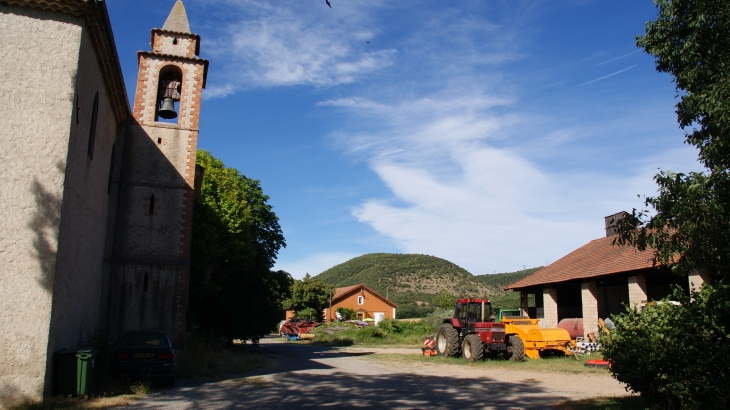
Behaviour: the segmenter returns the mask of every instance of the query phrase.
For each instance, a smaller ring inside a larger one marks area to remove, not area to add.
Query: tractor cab
[[[477,299],[471,298],[469,299],[460,299],[456,300],[453,319],[451,320],[458,321],[458,323],[453,323],[455,327],[462,329],[462,332],[469,333],[474,332],[476,322],[487,322],[494,321],[490,318],[492,314],[491,302],[487,299]]]

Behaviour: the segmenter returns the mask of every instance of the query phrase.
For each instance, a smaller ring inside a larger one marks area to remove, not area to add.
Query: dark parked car
[[[112,352],[111,370],[114,375],[119,376],[148,377],[165,380],[169,385],[174,385],[177,363],[174,347],[164,332],[152,330],[144,331],[130,331],[123,334],[120,342]]]

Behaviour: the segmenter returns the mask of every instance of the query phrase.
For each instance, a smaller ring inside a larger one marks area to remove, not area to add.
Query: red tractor
[[[456,299],[454,314],[452,318],[444,319],[438,330],[436,337],[436,349],[439,356],[452,357],[461,355],[468,361],[478,361],[488,355],[495,356],[500,353],[511,360],[522,360],[522,355],[512,355],[510,347],[505,339],[505,324],[495,322],[490,319],[492,312],[490,301],[486,299],[470,299]],[[509,342],[514,342],[511,336]]]

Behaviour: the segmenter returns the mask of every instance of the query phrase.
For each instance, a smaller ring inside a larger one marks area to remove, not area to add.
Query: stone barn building
[[[604,319],[624,311],[625,306],[635,306],[644,301],[661,299],[669,295],[673,286],[678,285],[688,291],[690,286],[698,289],[708,278],[703,272],[695,272],[687,278],[674,274],[666,267],[654,267],[652,261],[653,255],[650,250],[642,252],[630,246],[613,246],[616,230],[611,226],[625,214],[620,213],[605,217],[606,236],[592,241],[544,268],[503,288],[521,293],[521,314],[541,319],[544,327],[556,327],[562,319],[583,318],[584,337],[590,333],[598,334],[598,318]]]
[[[97,333],[114,341],[125,329],[162,329],[175,341],[182,342],[185,330],[194,189],[202,180],[202,171],[195,166],[201,98],[209,63],[199,57],[200,37],[191,33],[182,1],[149,2],[150,7],[163,3],[174,8],[162,28],[151,30],[152,50],[138,53],[139,72],[134,105],[130,107],[105,2],[101,0],[0,0],[0,138],[2,142],[0,190],[0,345],[0,408],[51,395],[52,356],[56,351],[90,344]]]

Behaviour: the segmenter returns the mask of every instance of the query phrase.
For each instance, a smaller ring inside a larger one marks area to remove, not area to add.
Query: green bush
[[[398,318],[406,319],[407,318],[421,318],[425,317],[429,314],[434,311],[435,307],[431,306],[416,306],[415,304],[403,305],[400,304],[402,302],[397,302],[399,305],[397,312]]]
[[[383,338],[387,337],[387,332],[375,326],[368,326],[359,330],[360,336],[362,338]]]
[[[388,318],[386,318],[379,323],[377,326],[389,335],[398,334],[405,336],[417,336],[421,337],[433,333],[433,329],[429,325],[422,321],[414,322],[403,322]]]
[[[345,322],[327,324],[319,326],[312,331],[317,335],[314,343],[341,344],[350,345],[354,344],[405,345],[420,345],[424,336],[432,335],[434,331],[431,326],[422,321],[416,322],[402,322],[391,319],[385,319],[376,326],[368,326],[361,328],[356,328],[353,324]],[[331,334],[327,334],[322,331],[329,327],[349,327],[350,329],[335,332]]]
[[[730,354],[730,288],[726,284],[713,287],[707,286],[689,296],[677,288],[671,299],[681,302],[681,306],[665,303],[655,306],[649,306],[641,312],[634,308],[614,318],[616,329],[607,334],[602,334],[601,340],[604,357],[612,363],[612,372],[615,378],[643,397],[656,408],[708,409],[713,408],[721,409],[730,408]]]
[[[335,311],[340,314],[344,321],[345,320],[351,320],[355,319],[356,315],[356,314],[355,310],[351,308],[339,307]]]
[[[426,325],[430,327],[433,331],[437,330],[442,323],[444,318],[449,318],[453,317],[454,309],[445,309],[443,310],[437,310],[427,316],[423,321]]]
[[[310,307],[308,307],[296,312],[297,317],[315,320],[321,320],[320,314],[314,309]]]

